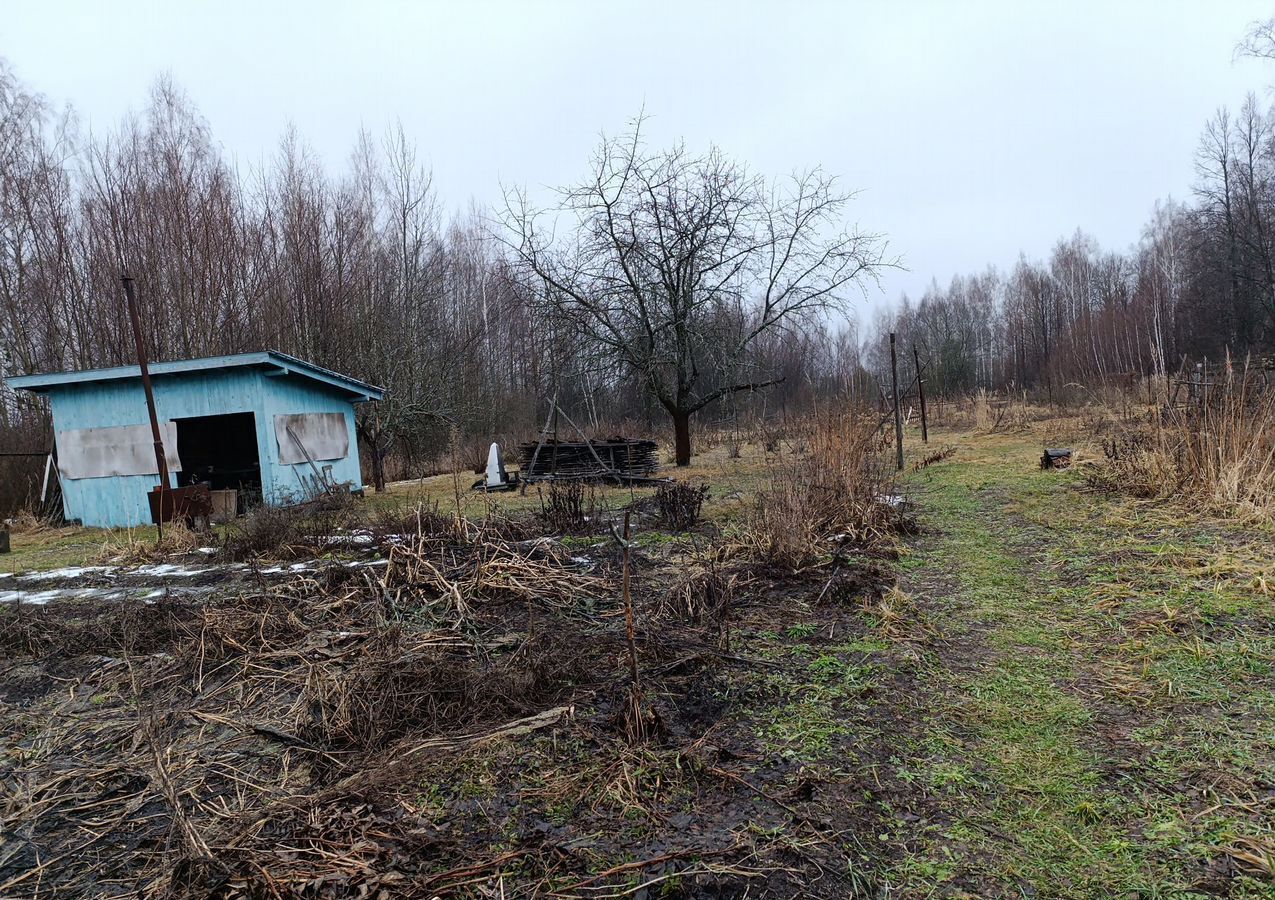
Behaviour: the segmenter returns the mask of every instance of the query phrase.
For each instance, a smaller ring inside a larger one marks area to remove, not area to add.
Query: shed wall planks
[[[330,391],[295,377],[262,377],[264,415],[257,419],[260,436],[263,490],[269,502],[278,504],[307,499],[313,491],[313,474],[305,460],[294,464],[279,462],[274,425],[275,417],[308,413],[337,413],[344,419],[349,440],[349,450],[344,458],[321,462],[320,470],[331,467],[331,479],[338,484],[346,483],[355,489],[362,489],[361,470],[358,456],[354,410],[353,405],[337,391]]]
[[[331,477],[338,483],[349,483],[354,489],[362,489],[353,406],[348,397],[335,388],[297,376],[271,376],[258,369],[242,368],[157,376],[154,380],[157,413],[164,422],[186,418],[244,412],[255,413],[263,495],[266,502],[278,504],[307,497],[311,476],[308,464],[280,463],[274,425],[274,416],[326,414],[344,423],[347,442],[345,457],[321,463],[321,468],[331,467]],[[144,393],[139,379],[94,383],[73,383],[48,390],[56,430],[61,431],[145,425],[149,452],[148,418]],[[149,523],[148,492],[158,484],[151,454],[152,473],[68,479],[64,482],[64,506],[67,517],[92,527],[134,526]],[[165,438],[166,450],[176,453],[176,442]]]

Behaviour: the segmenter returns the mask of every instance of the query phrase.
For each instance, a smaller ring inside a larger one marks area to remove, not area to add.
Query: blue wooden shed
[[[155,397],[173,486],[208,482],[214,490],[237,490],[241,498],[279,505],[304,499],[316,489],[316,480],[362,490],[354,413],[355,404],[382,399],[383,390],[275,350],[150,364]],[[134,526],[151,521],[147,493],[157,485],[158,470],[139,367],[124,367],[12,377],[9,386],[47,395],[50,403],[66,517],[94,527]]]

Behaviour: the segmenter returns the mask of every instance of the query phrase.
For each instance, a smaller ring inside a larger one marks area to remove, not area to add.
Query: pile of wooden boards
[[[658,469],[657,443],[651,440],[612,438],[592,441],[564,441],[549,439],[542,442],[532,441],[520,444],[521,476],[524,481],[551,478],[618,478],[625,481],[638,481],[651,477]]]

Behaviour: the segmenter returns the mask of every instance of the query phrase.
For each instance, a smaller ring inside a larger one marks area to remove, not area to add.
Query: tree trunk
[[[386,483],[384,469],[384,453],[379,445],[374,443],[371,448],[371,453],[372,471],[374,486],[374,492],[383,494],[386,490]]]
[[[691,455],[690,418],[689,411],[675,410],[670,413],[673,419],[675,438],[675,462],[678,467],[689,466]]]

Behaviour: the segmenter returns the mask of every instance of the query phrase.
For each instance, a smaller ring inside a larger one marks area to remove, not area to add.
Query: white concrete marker
[[[504,486],[508,479],[501,455],[499,445],[494,442],[490,445],[486,473],[486,484],[488,488]]]

